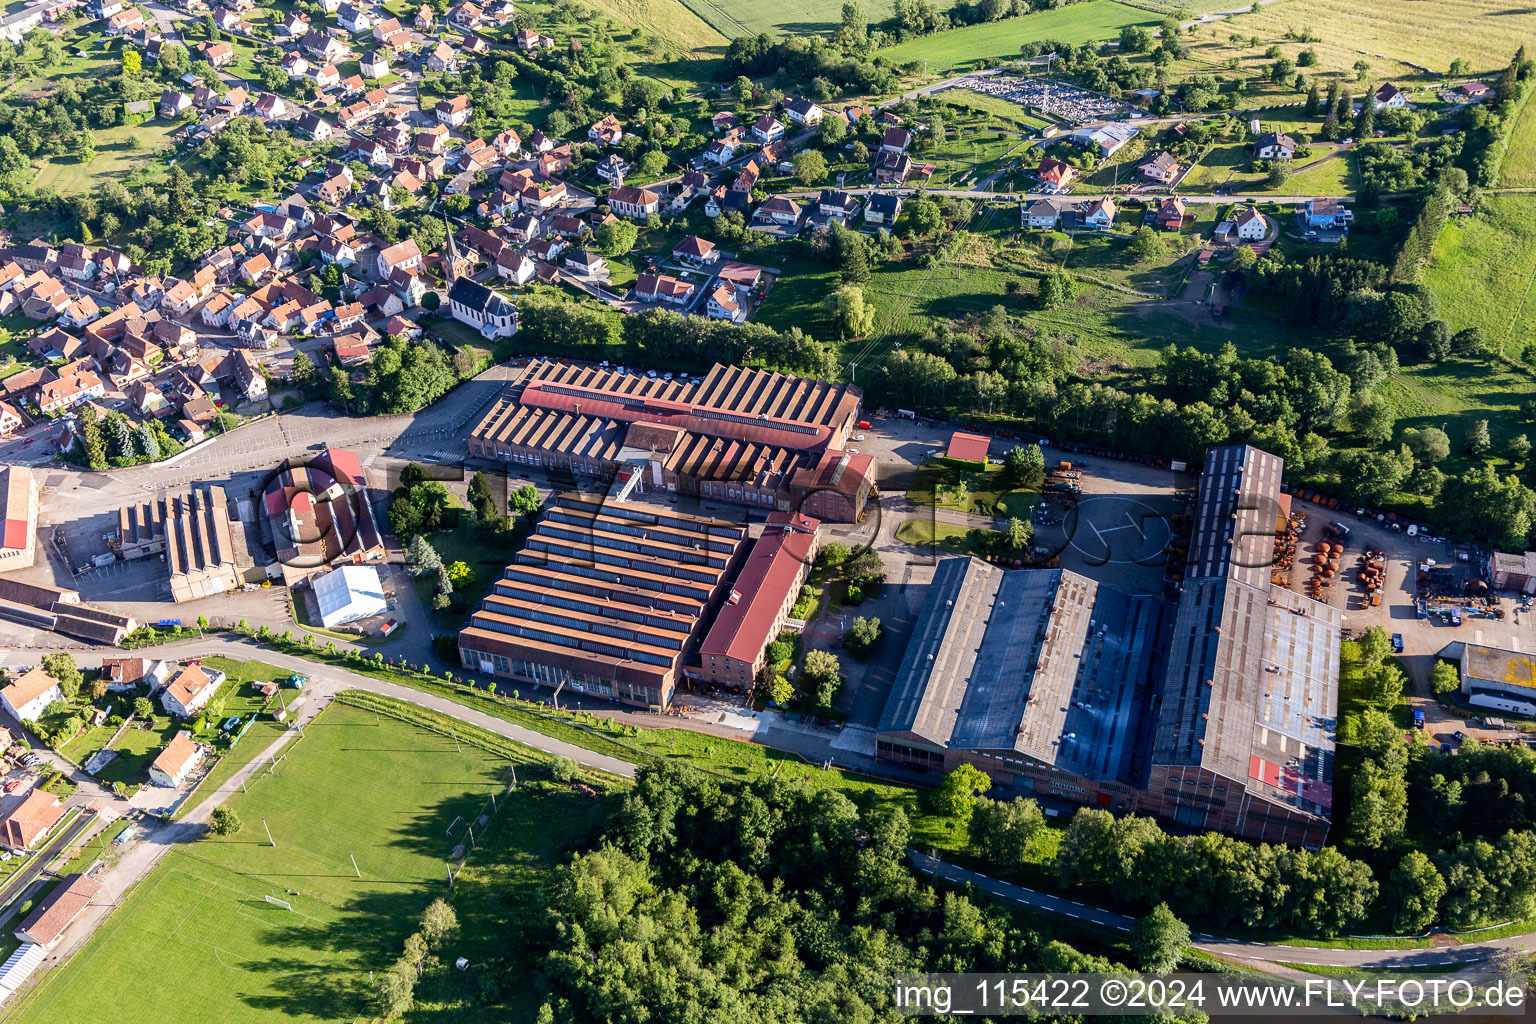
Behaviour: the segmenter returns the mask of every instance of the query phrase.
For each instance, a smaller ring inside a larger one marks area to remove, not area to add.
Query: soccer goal
[[[292,908],[291,904],[288,902],[270,895],[265,895],[264,898],[266,902],[280,907],[291,912]]]

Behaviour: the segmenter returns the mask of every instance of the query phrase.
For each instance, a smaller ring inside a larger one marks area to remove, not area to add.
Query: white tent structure
[[[344,565],[313,579],[312,583],[323,626],[331,627],[382,614],[388,610],[381,579],[376,569],[370,566]]]

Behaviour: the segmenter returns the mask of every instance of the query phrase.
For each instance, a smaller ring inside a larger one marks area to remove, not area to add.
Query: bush
[[[847,587],[846,603],[854,605],[862,605],[864,598],[864,592],[862,588],[856,584],[852,584]]]
[[[550,775],[552,780],[559,783],[570,783],[576,781],[579,776],[579,767],[574,760],[564,757],[558,757],[550,764]]]
[[[229,836],[237,833],[241,828],[243,823],[238,814],[227,808],[220,807],[213,810],[209,819],[209,829],[212,834],[220,836]]]
[[[794,649],[791,642],[781,639],[770,642],[766,650],[766,662],[771,666],[779,666],[792,658]]]

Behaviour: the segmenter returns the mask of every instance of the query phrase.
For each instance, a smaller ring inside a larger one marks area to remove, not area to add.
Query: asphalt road
[[[1507,948],[1530,948],[1536,941],[1536,935],[1530,934],[1483,942],[1455,946],[1388,950],[1365,950],[1264,944],[1198,933],[1193,933],[1194,948],[1225,957],[1267,963],[1287,963],[1314,966],[1346,967],[1364,970],[1463,965],[1485,961]],[[911,851],[910,858],[919,872],[942,880],[971,885],[991,896],[1069,918],[1081,923],[1124,933],[1134,928],[1136,918],[1002,881]]]

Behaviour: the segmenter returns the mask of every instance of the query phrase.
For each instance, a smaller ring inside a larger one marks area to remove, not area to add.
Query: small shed
[[[991,439],[987,436],[957,431],[953,433],[948,446],[946,456],[948,460],[981,468],[986,467],[989,447]]]

